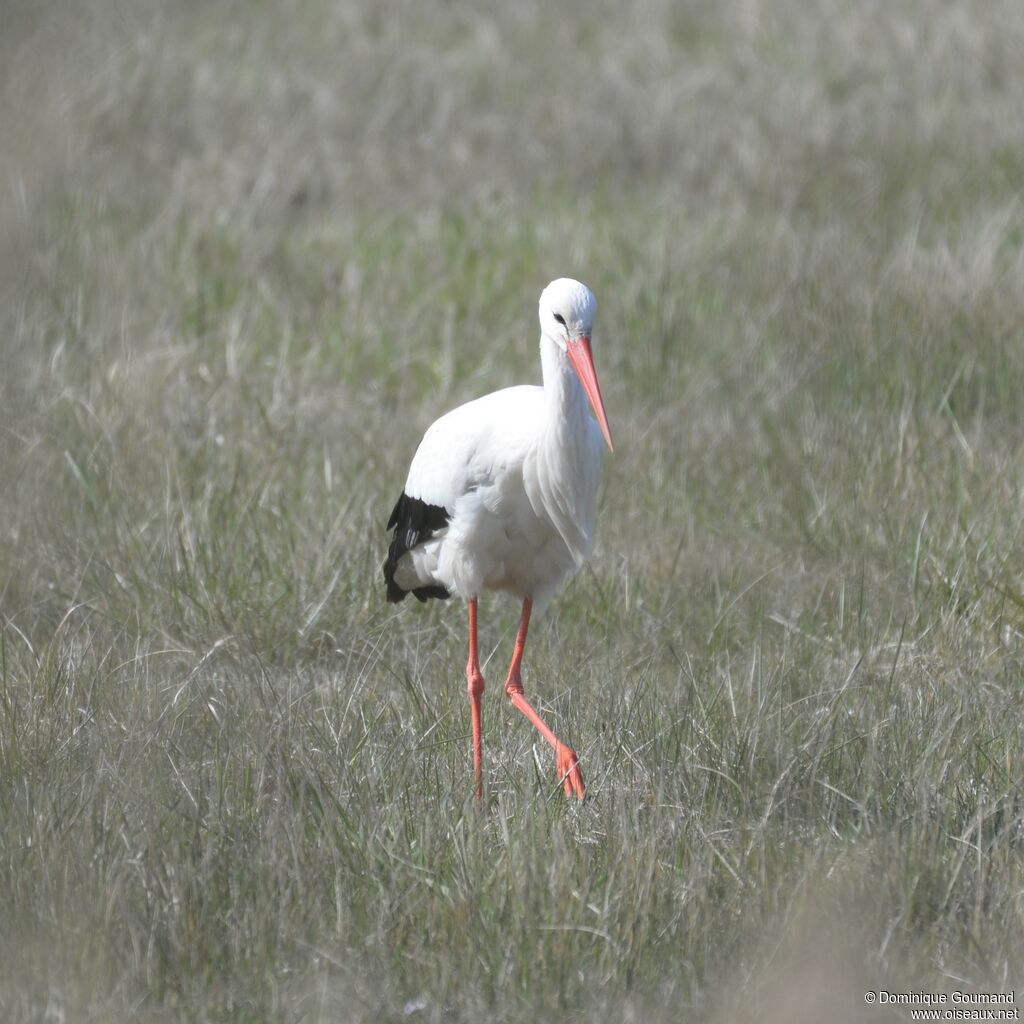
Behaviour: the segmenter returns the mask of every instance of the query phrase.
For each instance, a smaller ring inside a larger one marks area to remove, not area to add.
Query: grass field
[[[1024,17],[1016,0],[660,2],[478,5],[460,2],[9,3],[0,14],[0,1018],[13,1022],[643,1021],[884,1022],[910,1018],[864,1001],[864,990],[1005,991],[1024,984]],[[556,275],[585,279],[600,299],[594,351],[618,448],[605,467],[597,554],[532,629],[525,687],[581,756],[592,798],[579,807],[560,796],[551,755],[500,694],[518,609],[504,598],[483,601],[487,801],[473,806],[462,606],[383,602],[384,524],[424,426],[458,401],[539,375],[535,299]]]

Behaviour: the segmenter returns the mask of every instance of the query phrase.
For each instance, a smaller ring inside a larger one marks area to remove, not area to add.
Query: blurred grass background
[[[1024,14],[1009,0],[805,5],[794,0],[482,5],[454,2],[8,3],[0,11],[0,1008],[8,1021],[887,1021],[863,989],[1010,989],[1024,977],[1022,822],[1024,382]],[[561,274],[585,279],[600,298],[594,351],[619,449],[606,465],[597,555],[532,631],[525,684],[580,753],[593,798],[579,809],[561,799],[550,755],[499,694],[516,610],[497,597],[484,603],[488,805],[472,807],[461,609],[384,605],[379,572],[387,516],[424,426],[460,400],[539,375],[535,305],[540,287]]]

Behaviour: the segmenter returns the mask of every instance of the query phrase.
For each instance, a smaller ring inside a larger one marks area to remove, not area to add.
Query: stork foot
[[[573,796],[582,801],[585,796],[585,785],[578,758],[573,749],[559,742],[555,748],[556,760],[556,770],[567,797]]]

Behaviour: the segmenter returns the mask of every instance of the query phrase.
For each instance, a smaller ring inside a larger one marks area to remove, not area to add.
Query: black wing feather
[[[387,529],[394,531],[386,559],[382,567],[387,589],[387,600],[393,604],[403,600],[408,592],[398,585],[394,577],[399,559],[418,544],[427,540],[446,527],[451,517],[444,507],[429,504],[417,498],[410,497],[403,492],[396,503],[388,521]],[[446,599],[452,595],[442,584],[414,588],[411,592],[421,603],[431,598]]]

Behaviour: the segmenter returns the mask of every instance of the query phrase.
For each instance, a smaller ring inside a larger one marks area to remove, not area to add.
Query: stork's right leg
[[[482,697],[485,687],[485,682],[479,664],[477,640],[477,600],[475,596],[468,601],[469,628],[469,657],[467,665],[467,686],[470,702],[473,741],[474,777],[476,788],[476,798],[479,803],[482,797]]]

